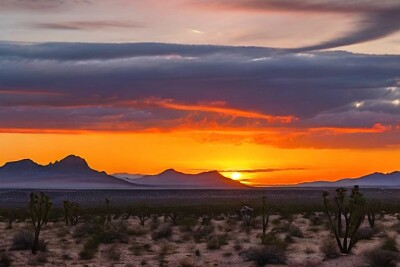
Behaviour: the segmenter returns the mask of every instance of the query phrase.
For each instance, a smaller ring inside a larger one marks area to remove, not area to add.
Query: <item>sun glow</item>
[[[241,178],[241,174],[238,172],[232,172],[230,176],[231,176],[231,179],[235,180],[239,180]]]

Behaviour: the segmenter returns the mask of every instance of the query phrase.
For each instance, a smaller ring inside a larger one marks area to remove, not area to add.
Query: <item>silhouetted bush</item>
[[[14,236],[12,242],[11,250],[31,250],[34,242],[34,237],[33,233],[24,230],[17,232]],[[39,240],[38,245],[38,250],[41,251],[47,251],[47,243],[42,240]]]
[[[5,253],[1,253],[0,256],[0,267],[7,267],[11,266],[12,260],[9,256],[9,255]]]
[[[270,245],[266,246],[263,246],[253,247],[246,250],[239,254],[246,260],[249,261],[253,261],[259,266],[264,266],[267,264],[285,264],[287,260],[284,250],[277,246]]]
[[[121,257],[121,253],[117,248],[115,245],[110,246],[106,251],[105,250],[107,258],[112,261],[119,261]]]
[[[213,234],[208,237],[207,242],[206,244],[208,249],[213,250],[219,249],[222,245],[226,245],[227,243],[228,237],[225,233],[225,235],[219,235]]]
[[[377,231],[376,232],[376,228],[366,227],[362,227],[361,229],[360,227],[355,236],[355,238],[358,240],[370,240]]]
[[[304,235],[300,228],[296,226],[291,224],[292,225],[290,225],[288,230],[290,235],[294,237],[303,238],[304,238]]]
[[[166,223],[165,223],[156,230],[155,229],[151,235],[153,240],[158,240],[164,238],[168,239],[171,237],[172,233],[172,227],[170,224]]]
[[[201,225],[196,228],[193,233],[193,237],[196,243],[206,242],[208,236],[215,232],[214,231],[214,226],[211,224],[207,225]]]
[[[368,251],[364,254],[365,256],[366,261],[370,267],[396,267],[396,261],[400,259],[398,253],[390,251],[386,251],[378,248],[371,251]]]
[[[340,256],[340,252],[337,245],[334,240],[330,239],[325,239],[322,243],[320,249],[327,259],[332,259],[337,258]]]
[[[263,245],[274,246],[276,246],[284,250],[285,249],[287,248],[288,244],[279,238],[277,234],[272,232],[269,232],[263,237],[262,242]]]
[[[391,238],[389,237],[385,239],[381,247],[382,250],[390,251],[394,252],[398,252],[397,243],[395,238]]]

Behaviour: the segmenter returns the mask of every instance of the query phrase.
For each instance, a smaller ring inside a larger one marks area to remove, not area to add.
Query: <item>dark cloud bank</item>
[[[373,129],[377,124],[391,128],[390,136],[378,141],[379,145],[400,144],[397,131],[400,120],[400,55],[367,55],[342,52],[327,52],[285,53],[281,50],[271,48],[187,45],[152,43],[114,44],[52,43],[32,44],[0,43],[0,120],[2,129],[28,129],[103,130],[109,131],[158,129],[168,130],[185,125],[196,127],[210,126],[219,128],[240,129],[250,128],[255,129],[273,128],[306,129],[328,127]],[[292,116],[297,119],[287,124],[266,122],[259,116],[253,119],[247,116],[235,115],[236,110],[276,116]],[[336,140],[330,135],[322,138],[321,147]],[[314,132],[304,138],[304,144],[310,145]],[[265,138],[259,137],[255,142],[268,143]],[[220,109],[233,109],[229,112],[220,114]],[[293,140],[293,146],[302,146]],[[200,107],[190,110],[191,105]],[[342,143],[352,143],[345,139]]]

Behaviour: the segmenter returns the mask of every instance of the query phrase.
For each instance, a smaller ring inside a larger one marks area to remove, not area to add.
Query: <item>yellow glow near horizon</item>
[[[231,175],[231,179],[235,180],[239,180],[242,176],[241,173],[237,172],[232,172]]]
[[[198,169],[232,170],[236,168],[252,170],[267,168],[274,168],[283,170],[272,172],[264,172],[240,173],[240,181],[256,186],[261,185],[291,184],[305,181],[322,180],[332,180],[350,177],[357,177],[375,172],[391,172],[399,169],[400,163],[400,147],[394,147],[379,149],[310,149],[303,148],[291,149],[285,149],[251,143],[236,144],[217,140],[213,142],[201,142],[193,138],[193,133],[174,133],[135,133],[117,134],[107,133],[85,134],[0,134],[0,166],[6,162],[29,158],[41,164],[47,164],[52,161],[58,160],[70,154],[74,154],[85,158],[92,168],[100,171],[104,170],[110,174],[120,172],[151,174],[157,174],[169,168],[174,168],[179,171],[187,173],[198,173]],[[300,167],[305,169],[288,171],[284,170],[291,167]],[[234,171],[222,173],[231,179]]]

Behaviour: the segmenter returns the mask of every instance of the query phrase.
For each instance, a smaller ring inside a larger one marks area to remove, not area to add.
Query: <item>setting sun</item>
[[[231,179],[235,180],[239,180],[241,178],[241,174],[238,172],[235,172],[231,173]]]

